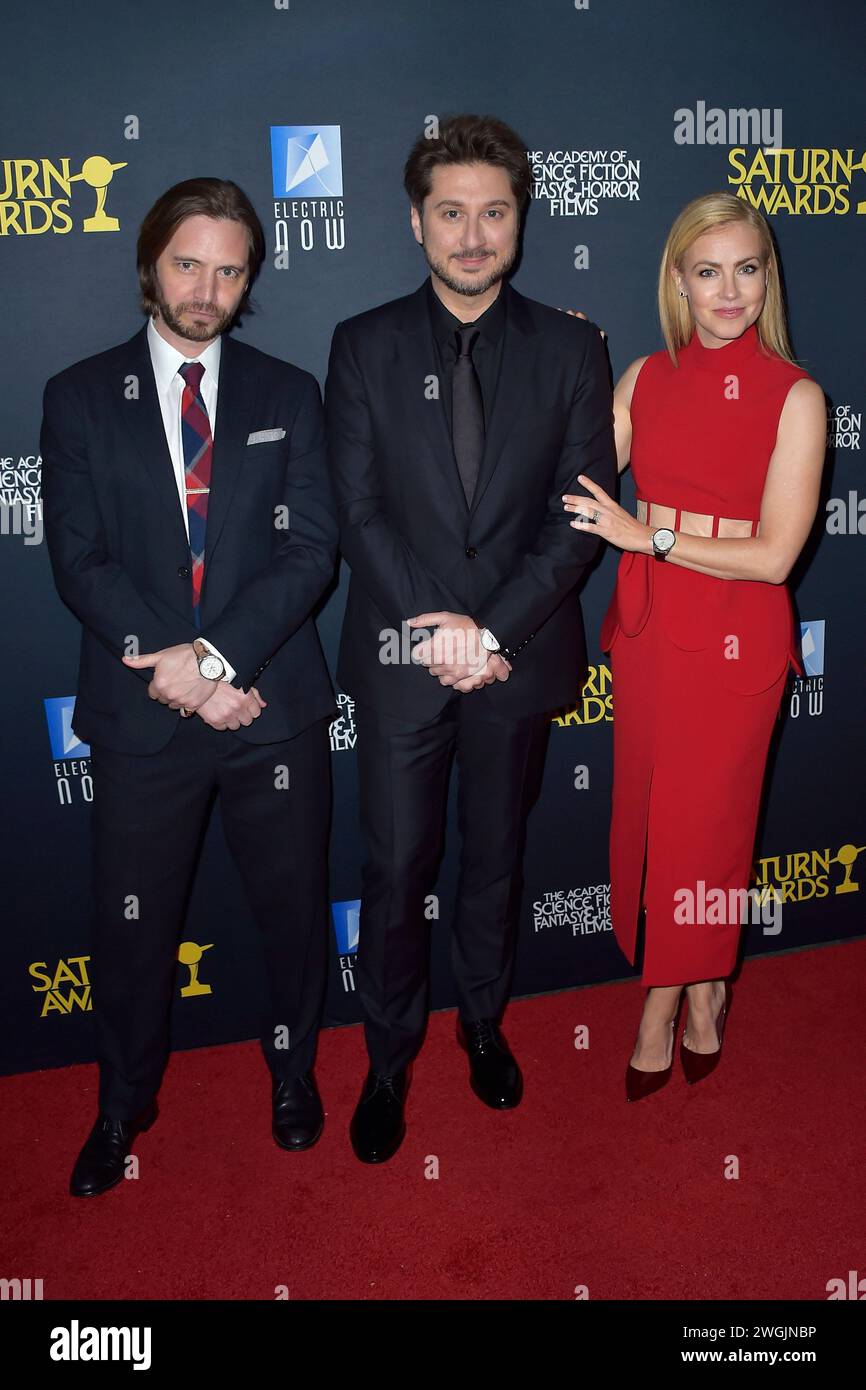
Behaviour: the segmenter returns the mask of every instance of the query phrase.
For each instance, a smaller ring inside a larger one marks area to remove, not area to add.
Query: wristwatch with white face
[[[200,673],[206,679],[220,681],[225,673],[225,666],[222,660],[207,649],[201,641],[197,639],[193,644]]]
[[[483,647],[490,652],[496,652],[500,650],[500,644],[493,634],[490,629],[486,627],[480,630],[480,640]]]
[[[675,544],[676,538],[674,531],[668,528],[661,528],[654,531],[651,538],[655,558],[663,560],[665,559]]]

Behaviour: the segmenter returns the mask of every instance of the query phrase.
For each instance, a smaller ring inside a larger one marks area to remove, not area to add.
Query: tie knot
[[[202,363],[195,362],[187,362],[178,367],[178,372],[196,395],[198,394],[205,369]]]
[[[481,332],[472,325],[466,325],[454,331],[457,341],[458,357],[471,357],[475,343]]]

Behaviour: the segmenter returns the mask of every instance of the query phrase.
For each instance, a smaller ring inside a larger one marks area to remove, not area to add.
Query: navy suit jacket
[[[45,386],[41,443],[46,538],[57,590],[82,625],[79,677],[73,728],[81,740],[136,754],[154,753],[170,740],[180,715],[147,695],[153,670],[126,668],[121,659],[134,639],[141,654],[204,637],[213,643],[238,672],[234,684],[248,690],[254,683],[268,704],[261,716],[235,733],[240,738],[257,744],[291,738],[324,716],[335,717],[338,707],[311,612],[333,577],[339,531],[327,469],[320,390],[314,376],[234,339],[223,336],[207,527],[200,632],[193,626],[190,555],[144,327],[126,343],[79,362],[51,378]],[[251,432],[284,428],[284,439],[248,444]]]

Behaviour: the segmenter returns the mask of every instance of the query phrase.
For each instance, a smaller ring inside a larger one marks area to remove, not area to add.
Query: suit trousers
[[[319,720],[291,740],[255,745],[240,740],[231,730],[216,731],[197,716],[179,720],[169,744],[155,754],[135,757],[91,745],[94,798],[92,833],[94,913],[92,949],[93,1006],[100,1073],[99,1108],[115,1119],[131,1119],[157,1092],[169,1053],[171,1004],[176,984],[176,956],[197,861],[214,797],[219,794],[223,828],[261,934],[268,993],[261,1038],[266,1061],[278,1080],[301,1075],[312,1068],[326,980],[329,900],[327,858],[331,801],[329,719]]]
[[[356,977],[365,1019],[365,1034],[371,1069],[387,1075],[404,1068],[421,1048],[428,1010],[429,927],[423,902],[435,883],[441,852],[452,760],[456,761],[458,778],[459,877],[451,940],[451,963],[460,1013],[465,1020],[502,1017],[513,971],[522,883],[522,862],[526,817],[539,792],[550,723],[546,713],[520,718],[490,717],[471,693],[455,693],[435,719],[423,722],[397,719],[356,703],[357,750],[362,837],[365,846]]]

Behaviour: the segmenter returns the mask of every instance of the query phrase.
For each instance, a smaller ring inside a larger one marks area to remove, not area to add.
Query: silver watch
[[[663,560],[665,559],[675,544],[676,538],[675,532],[669,528],[660,528],[653,532],[651,539],[655,558]]]
[[[206,679],[219,681],[223,679],[226,669],[222,660],[206,648],[202,642],[197,639],[193,644],[200,674]]]
[[[486,627],[480,630],[480,640],[483,647],[490,652],[496,652],[500,650],[500,644],[493,634],[490,629]]]

